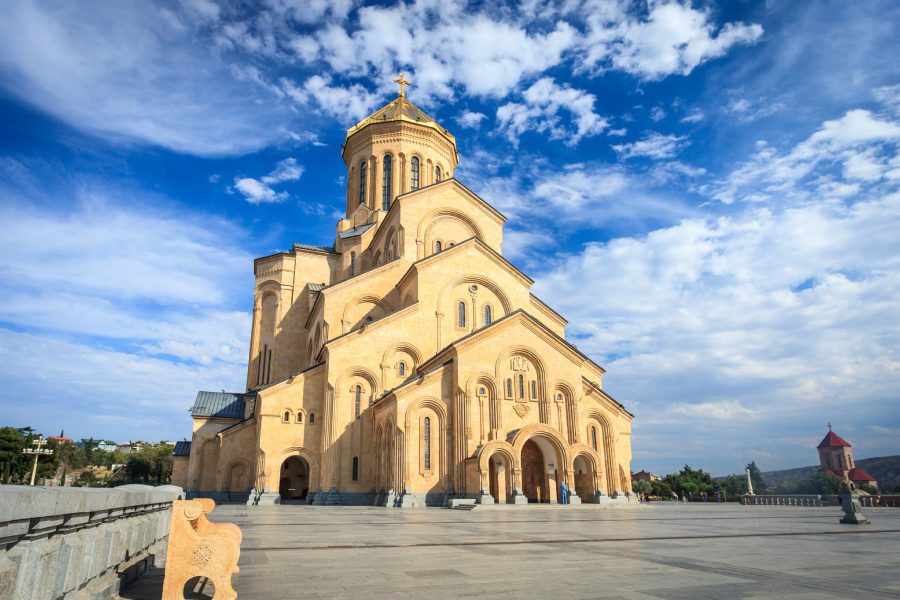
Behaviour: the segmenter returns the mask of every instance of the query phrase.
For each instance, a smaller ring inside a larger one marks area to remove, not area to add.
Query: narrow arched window
[[[303,423],[303,413],[298,411],[296,418],[296,422],[299,423]]]
[[[441,241],[436,241],[435,244],[435,252],[438,253],[442,251],[442,245]]]
[[[435,181],[436,183],[441,181],[442,179],[442,172],[440,166],[436,166],[435,169]]]
[[[537,381],[533,380],[530,382],[531,400],[536,400],[537,398],[537,393],[536,382]]]
[[[366,204],[366,193],[367,171],[367,165],[364,161],[360,167],[359,200],[359,204]]]
[[[283,422],[290,422],[290,413],[289,411],[285,411],[283,414]]]
[[[315,415],[314,413],[310,413],[309,418],[309,422],[310,424],[314,424],[315,422]]]
[[[425,417],[424,422],[424,430],[423,434],[424,442],[424,470],[431,470],[431,422],[429,417]]]
[[[356,275],[356,254],[355,252],[351,252],[350,257],[350,276],[352,277]]]
[[[465,302],[458,302],[458,327],[465,327],[466,323],[466,307]]]
[[[484,325],[486,326],[492,324],[492,310],[490,305],[485,305],[483,311]]]
[[[414,191],[419,189],[420,183],[420,162],[418,156],[413,156],[411,160],[411,190]]]
[[[355,389],[355,418],[359,418],[360,414],[361,402],[362,389],[360,385],[357,385]]]
[[[518,376],[518,392],[519,398],[524,398],[525,396],[524,385],[524,377],[521,373]]]
[[[405,362],[401,361],[398,366],[398,374],[401,376],[405,376],[406,368]]]
[[[591,442],[592,446],[595,451],[598,449],[597,440],[597,436],[596,427],[591,427]]]
[[[357,482],[359,474],[359,457],[353,457],[352,462],[352,480]]]
[[[385,211],[389,210],[391,201],[392,187],[392,156],[385,156],[383,162],[383,200],[382,209]]]
[[[507,398],[512,398],[513,396],[513,388],[512,379],[507,377],[506,382],[506,394]]]

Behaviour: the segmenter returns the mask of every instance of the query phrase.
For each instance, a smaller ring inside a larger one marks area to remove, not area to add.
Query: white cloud
[[[303,167],[298,165],[295,158],[290,157],[279,162],[272,172],[258,180],[253,178],[235,178],[234,187],[243,195],[245,200],[251,204],[272,203],[278,203],[286,200],[291,196],[285,191],[276,192],[272,186],[285,182],[298,180],[303,175]]]
[[[497,120],[499,126],[513,143],[517,143],[517,138],[528,131],[549,132],[551,139],[562,139],[568,145],[576,145],[581,139],[599,134],[608,126],[608,121],[594,112],[595,95],[565,85],[559,86],[552,78],[546,77],[537,81],[522,93],[524,103],[510,102],[497,108]],[[567,111],[572,117],[574,128],[564,125],[560,116],[561,109]]]
[[[676,155],[681,148],[685,145],[687,138],[683,136],[665,135],[655,132],[647,132],[642,139],[632,142],[611,146],[614,150],[624,158],[647,157],[654,159],[670,158]]]
[[[706,192],[718,200],[729,204],[737,200],[754,201],[791,198],[798,199],[809,199],[809,188],[803,184],[820,175],[817,170],[836,163],[841,166],[845,177],[858,181],[876,182],[883,177],[890,179],[897,156],[897,145],[900,140],[900,124],[862,109],[853,109],[837,119],[825,121],[817,131],[785,153],[780,153],[764,141],[758,142],[755,155],[714,185],[708,186]]]
[[[465,110],[457,117],[457,121],[463,128],[478,128],[482,120],[486,118],[485,114],[478,112]]]
[[[217,10],[208,2],[192,2],[184,16],[159,9],[157,3],[138,1],[126,3],[110,3],[101,7],[89,2],[71,2],[48,5],[20,3],[10,6],[0,24],[0,83],[7,93],[17,96],[78,129],[113,139],[159,145],[180,152],[207,155],[239,154],[262,147],[281,137],[276,124],[287,116],[275,106],[254,103],[255,93],[233,78],[227,65],[196,37],[188,24],[190,14],[214,19]]]
[[[650,117],[653,122],[658,122],[664,119],[667,115],[666,111],[661,108],[657,106],[652,108],[650,112]]]
[[[651,4],[645,19],[636,18],[628,2],[600,3],[590,9],[588,20],[590,29],[585,41],[584,63],[588,68],[609,67],[620,69],[649,80],[656,80],[672,74],[688,75],[700,64],[723,55],[734,46],[756,43],[763,34],[762,27],[757,24],[727,23],[718,30],[712,22],[710,13],[692,8],[690,4],[678,2],[661,2]]]
[[[280,80],[282,90],[292,99],[299,104],[306,105],[312,103],[322,112],[344,123],[356,122],[368,115],[375,107],[379,99],[377,94],[370,93],[358,83],[346,87],[338,85],[334,85],[330,79],[319,75],[313,75],[304,81],[302,85],[298,86],[286,78]]]
[[[680,122],[685,123],[695,123],[703,121],[705,119],[705,115],[699,109],[695,109],[680,119]]]

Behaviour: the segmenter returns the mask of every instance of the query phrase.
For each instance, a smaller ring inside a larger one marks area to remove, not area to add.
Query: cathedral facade
[[[297,243],[290,250],[256,259],[253,317],[246,392],[200,392],[192,409],[193,439],[177,448],[174,481],[192,494],[255,503],[302,501],[314,504],[442,505],[457,497],[488,503],[558,502],[564,483],[573,502],[623,502],[630,491],[631,414],[601,388],[604,369],[564,339],[566,320],[529,291],[533,281],[502,256],[504,216],[453,177],[459,159],[455,137],[407,100],[401,75],[399,97],[347,131],[342,156],[347,167],[346,216],[339,221],[332,247]]]

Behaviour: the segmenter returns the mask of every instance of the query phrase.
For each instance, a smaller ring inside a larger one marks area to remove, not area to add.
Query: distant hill
[[[900,455],[877,457],[855,460],[856,466],[863,469],[872,475],[878,481],[879,487],[883,490],[889,490],[900,487]],[[803,467],[783,470],[763,472],[761,474],[765,481],[767,486],[773,487],[784,481],[807,478],[813,475],[819,467],[815,466]]]

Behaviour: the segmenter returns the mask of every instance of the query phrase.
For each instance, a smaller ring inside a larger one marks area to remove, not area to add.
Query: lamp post
[[[22,454],[34,455],[34,462],[31,477],[30,485],[33,486],[35,485],[36,472],[39,456],[46,455],[52,455],[54,450],[47,448],[42,448],[49,443],[41,436],[31,441],[34,448],[30,449],[26,448],[22,450]]]

